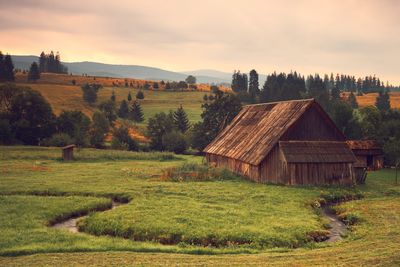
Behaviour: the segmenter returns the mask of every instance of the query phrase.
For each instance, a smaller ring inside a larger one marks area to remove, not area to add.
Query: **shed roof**
[[[292,163],[348,163],[355,162],[356,158],[345,142],[327,141],[280,141],[279,145],[287,162]]]
[[[227,127],[204,149],[204,152],[223,156],[239,160],[254,165],[258,165],[264,159],[286,131],[312,106],[316,107],[323,115],[329,123],[330,123],[343,135],[336,127],[320,106],[312,99],[300,100],[286,101],[245,106]]]
[[[64,150],[71,149],[77,146],[73,145],[75,144],[72,144],[65,146],[60,149]]]
[[[364,150],[381,150],[382,148],[376,140],[348,140],[347,143],[351,149]]]

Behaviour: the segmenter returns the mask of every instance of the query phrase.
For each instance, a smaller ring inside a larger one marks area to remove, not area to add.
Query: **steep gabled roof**
[[[333,126],[338,131],[329,117],[313,99],[307,99],[305,100],[298,100],[278,102],[244,106],[240,112],[226,128],[203,150],[204,152],[223,156],[242,161],[253,165],[257,165],[267,156],[270,151],[288,129],[312,106],[316,106],[318,111],[322,113]]]

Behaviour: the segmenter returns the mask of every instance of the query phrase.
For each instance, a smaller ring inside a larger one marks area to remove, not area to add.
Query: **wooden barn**
[[[371,171],[378,170],[383,168],[383,151],[381,147],[376,140],[349,140],[347,142],[350,148],[353,152],[356,157],[357,161],[356,160],[355,167],[366,168]]]
[[[346,143],[344,134],[340,131],[318,103],[311,99],[307,99],[245,106],[233,120],[204,150],[208,162],[219,167],[225,167],[254,181],[261,183],[268,183],[292,185],[347,185],[354,184],[355,179],[354,175],[353,164],[356,160],[354,155]]]

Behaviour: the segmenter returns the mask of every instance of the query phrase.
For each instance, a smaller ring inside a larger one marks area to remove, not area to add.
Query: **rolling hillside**
[[[62,62],[68,69],[70,73],[77,75],[87,74],[91,76],[115,77],[119,78],[123,77],[147,80],[154,80],[177,81],[184,80],[188,75],[188,73],[177,72],[165,70],[159,68],[136,65],[126,65],[108,64],[93,62],[86,62]],[[198,83],[231,83],[231,74],[225,73],[225,76],[217,75],[219,76],[210,76],[198,71],[191,72],[189,73],[196,76]],[[28,69],[33,61],[38,62],[38,56],[23,56],[13,55],[12,59],[16,68],[21,69]]]

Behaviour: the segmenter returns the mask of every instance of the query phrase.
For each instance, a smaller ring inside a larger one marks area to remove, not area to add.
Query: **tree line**
[[[61,57],[58,51],[55,55],[53,51],[47,54],[43,51],[42,51],[39,57],[39,72],[42,73],[47,72],[52,73],[56,73],[67,74],[68,72],[68,68],[61,63]]]

